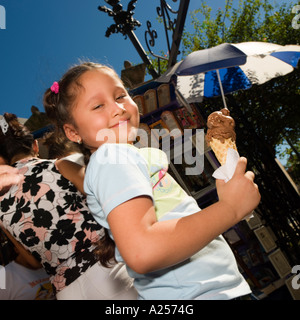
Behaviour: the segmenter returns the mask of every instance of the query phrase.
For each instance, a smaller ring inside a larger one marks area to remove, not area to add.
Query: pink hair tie
[[[58,82],[55,81],[51,87],[50,86],[50,90],[56,94],[58,94],[59,90],[59,86]]]

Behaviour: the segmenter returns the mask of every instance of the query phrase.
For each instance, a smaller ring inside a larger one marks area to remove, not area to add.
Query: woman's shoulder
[[[23,171],[21,172],[23,173],[25,172],[24,170],[26,169],[26,172],[31,172],[33,172],[32,171],[41,173],[43,171],[48,169],[49,170],[55,170],[55,160],[42,159],[36,158],[28,158],[17,161],[13,166]]]
[[[33,157],[29,157],[31,158],[25,158],[18,161],[14,164],[15,167],[28,166],[32,166],[36,165],[47,164],[51,165],[51,164],[55,163],[55,160],[49,159],[44,159]]]

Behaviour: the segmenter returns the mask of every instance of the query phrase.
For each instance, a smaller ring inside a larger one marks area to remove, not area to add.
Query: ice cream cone
[[[227,152],[228,148],[231,148],[237,151],[236,144],[231,138],[227,139],[224,139],[224,142],[214,138],[212,138],[210,142],[209,140],[209,143],[214,153],[221,165],[224,165],[226,162]]]

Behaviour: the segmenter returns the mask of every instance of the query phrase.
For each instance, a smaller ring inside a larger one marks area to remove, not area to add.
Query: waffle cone
[[[226,162],[227,152],[228,148],[231,148],[237,151],[236,144],[231,138],[227,139],[225,139],[224,143],[217,139],[212,138],[210,142],[209,143],[214,153],[221,165],[224,165]]]

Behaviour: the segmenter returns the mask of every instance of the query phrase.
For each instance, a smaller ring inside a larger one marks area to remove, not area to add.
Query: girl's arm
[[[257,186],[253,183],[254,175],[252,172],[245,172],[247,162],[245,158],[240,158],[233,178],[225,184],[224,181],[217,181],[217,186],[219,201],[207,208],[192,215],[176,219],[157,222],[152,199],[146,196],[137,197],[121,204],[111,211],[108,216],[108,221],[117,246],[121,254],[128,266],[138,273],[147,273],[176,264],[190,257],[203,248],[210,242],[229,228],[237,223],[253,210],[258,204],[260,200],[260,195]]]
[[[79,191],[83,194],[85,194],[83,186],[85,171],[85,167],[78,164],[74,162],[68,160],[60,159],[62,160],[57,160],[55,163],[58,170],[65,178],[72,182]]]

